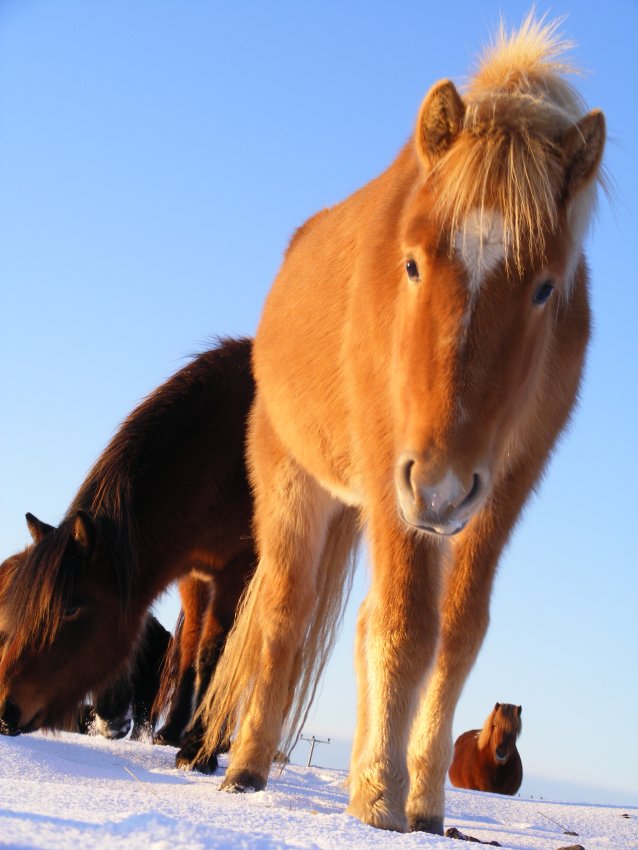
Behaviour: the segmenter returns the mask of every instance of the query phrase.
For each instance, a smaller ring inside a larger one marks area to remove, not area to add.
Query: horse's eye
[[[81,607],[79,606],[70,605],[65,608],[63,612],[63,618],[65,621],[70,622],[77,620],[80,615],[81,611]]]
[[[410,280],[414,282],[420,282],[420,276],[418,266],[414,259],[408,259],[405,264],[406,272]]]
[[[554,289],[554,284],[550,281],[544,281],[535,291],[532,300],[534,305],[541,306],[547,302],[551,295]]]

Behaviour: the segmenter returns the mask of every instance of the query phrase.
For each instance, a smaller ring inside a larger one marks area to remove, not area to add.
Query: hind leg
[[[406,761],[407,742],[419,690],[434,654],[438,629],[439,551],[437,543],[401,528],[393,512],[385,511],[376,522],[374,516],[370,523],[371,552],[373,561],[372,586],[360,613],[357,630],[357,662],[358,706],[357,729],[351,767],[349,812],[364,822],[379,828],[406,831],[405,802],[408,790],[408,773]]]
[[[197,656],[203,621],[210,603],[211,582],[191,575],[179,582],[179,590],[183,615],[183,620],[175,635],[176,645],[174,649],[177,659],[170,663],[176,667],[177,681],[170,708],[163,725],[154,736],[154,743],[180,746],[185,731],[192,718],[195,700]]]
[[[228,750],[228,742],[224,739],[215,751],[205,754],[202,749],[205,732],[204,720],[198,710],[216,667],[228,634],[233,624],[240,597],[254,570],[255,555],[252,548],[225,565],[212,579],[213,590],[209,607],[204,620],[198,653],[195,706],[195,716],[183,739],[181,747],[175,758],[177,766],[196,770],[205,773],[213,773],[217,767],[217,753]]]

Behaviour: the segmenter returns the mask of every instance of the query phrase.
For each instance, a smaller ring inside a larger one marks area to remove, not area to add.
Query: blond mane
[[[493,729],[496,728],[505,732],[514,734],[518,736],[522,729],[522,721],[518,707],[512,704],[501,704],[497,703],[495,707],[487,718],[478,736],[477,745],[479,749],[483,749],[488,745]]]
[[[530,13],[516,33],[508,33],[502,22],[492,44],[485,51],[474,74],[463,91],[466,108],[462,134],[432,169],[438,195],[438,212],[453,234],[462,233],[469,214],[497,210],[502,218],[503,238],[507,261],[522,271],[526,256],[544,257],[546,237],[557,225],[563,179],[560,144],[565,132],[583,116],[586,107],[564,75],[580,73],[565,57],[574,44],[561,37],[558,31],[561,21],[545,22],[544,17],[537,21]],[[582,193],[588,220],[593,199]]]

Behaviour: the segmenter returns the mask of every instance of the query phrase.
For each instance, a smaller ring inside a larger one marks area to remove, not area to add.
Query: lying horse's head
[[[404,280],[398,297],[395,327],[395,480],[400,511],[407,523],[444,536],[459,532],[487,500],[496,477],[521,460],[526,435],[535,432],[536,454],[547,453],[566,409],[564,386],[576,385],[589,328],[582,241],[592,210],[605,135],[602,112],[583,113],[578,97],[549,61],[539,62],[532,55],[527,71],[501,79],[487,61],[463,98],[449,80],[435,85],[421,105],[415,139],[420,176],[402,214]]]
[[[85,695],[110,680],[129,656],[140,626],[139,616],[125,615],[110,553],[112,549],[103,539],[108,530],[84,511],[78,511],[54,528],[27,514],[27,522],[34,541],[25,551],[9,558],[0,566],[0,633],[2,637],[0,656],[0,733],[11,734],[61,726],[67,723]]]

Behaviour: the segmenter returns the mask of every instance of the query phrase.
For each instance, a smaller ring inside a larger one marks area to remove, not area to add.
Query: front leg
[[[452,727],[456,706],[467,677],[475,662],[489,624],[489,601],[499,557],[534,482],[540,473],[546,453],[539,453],[536,464],[529,464],[510,471],[496,487],[488,504],[463,533],[453,540],[452,553],[453,559],[444,587],[441,606],[441,631],[435,666],[425,691],[411,735],[408,757],[410,774],[410,791],[406,808],[411,830],[443,834],[444,802],[444,783],[453,752]]]
[[[255,498],[255,529],[260,559],[203,704],[206,732],[204,754],[215,752],[228,729],[238,730],[232,745],[229,766],[221,788],[235,791],[264,788],[271,763],[277,749],[297,667],[296,662],[300,649],[307,645],[308,627],[319,604],[318,593],[322,585],[317,579],[331,519],[342,509],[287,452],[271,429],[265,411],[256,400],[251,422],[249,454]]]
[[[434,655],[438,631],[439,545],[435,540],[403,528],[393,512],[380,513],[370,524],[371,550],[373,567],[372,586],[360,613],[357,630],[358,717],[350,780],[351,798],[347,812],[375,827],[399,831],[406,831],[405,802],[408,790],[408,773],[406,759],[408,736],[420,687]]]

